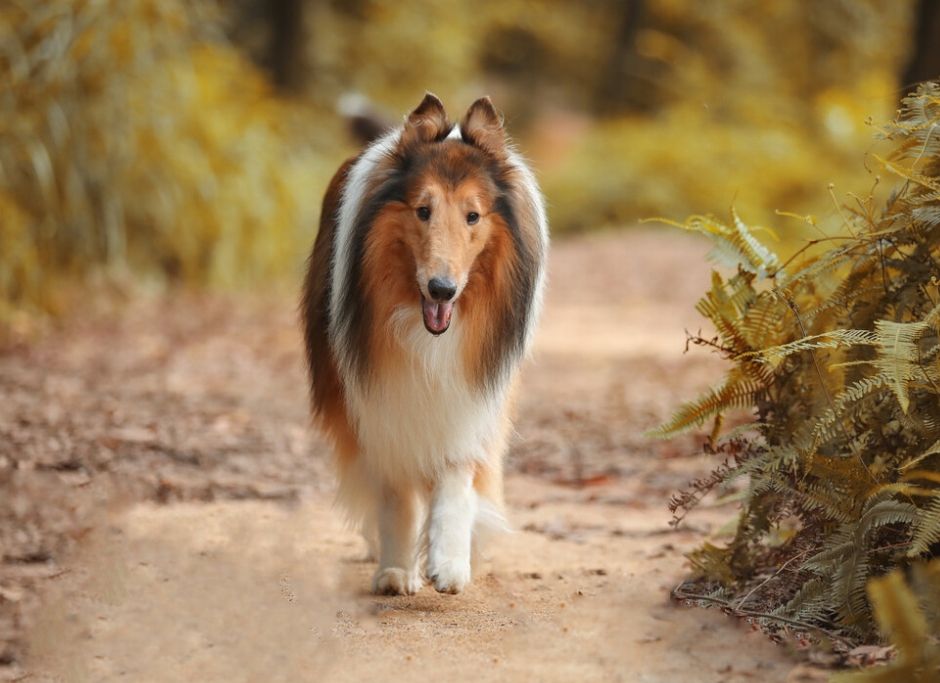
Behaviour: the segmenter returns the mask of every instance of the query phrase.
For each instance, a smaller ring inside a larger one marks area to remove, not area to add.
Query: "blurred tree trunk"
[[[657,82],[662,75],[661,66],[639,54],[637,50],[637,37],[641,30],[648,27],[649,19],[644,0],[618,0],[613,4],[617,25],[615,40],[612,50],[595,96],[595,107],[599,114],[616,114],[623,111],[642,111],[654,108],[660,104],[660,89]]]
[[[276,86],[283,91],[296,92],[301,89],[302,84],[304,35],[303,15],[304,11],[304,0],[267,0],[268,15],[271,27],[268,59]]]
[[[914,51],[906,69],[902,76],[902,84],[906,87],[923,81],[940,79],[940,0],[918,0],[913,24],[914,34]]]

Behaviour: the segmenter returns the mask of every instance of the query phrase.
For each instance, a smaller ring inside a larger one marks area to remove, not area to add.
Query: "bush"
[[[902,181],[879,211],[871,197],[844,211],[843,233],[816,241],[827,247],[814,256],[801,255],[784,264],[753,237],[750,229],[736,217],[729,225],[709,217],[692,217],[684,227],[714,237],[716,259],[738,267],[728,280],[715,272],[711,291],[698,303],[698,310],[715,324],[718,336],[693,340],[725,355],[732,365],[722,383],[677,411],[656,433],[667,436],[714,421],[711,444],[727,458],[720,468],[671,501],[679,517],[713,489],[725,492],[738,487],[744,502],[733,540],[723,548],[707,543],[690,555],[697,574],[676,591],[681,596],[719,603],[733,611],[758,616],[765,625],[822,630],[846,644],[873,639],[879,630],[865,586],[896,568],[916,566],[940,555],[940,281],[937,277],[940,250],[940,85],[927,83],[906,100],[897,120],[882,128],[895,147],[883,166]],[[722,418],[738,409],[749,409],[753,416],[727,431]]]

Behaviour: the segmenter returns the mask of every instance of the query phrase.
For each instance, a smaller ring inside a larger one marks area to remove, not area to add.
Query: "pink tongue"
[[[447,330],[449,326],[452,314],[453,306],[453,302],[443,303],[439,303],[433,302],[423,299],[423,314],[425,324],[428,330],[435,334],[440,334]]]

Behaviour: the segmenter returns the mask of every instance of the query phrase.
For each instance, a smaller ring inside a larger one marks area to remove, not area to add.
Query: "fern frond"
[[[776,480],[775,474],[782,473],[788,476],[793,475],[798,469],[802,453],[792,445],[788,444],[770,449],[765,449],[760,455],[751,458],[739,465],[731,474],[737,477],[747,476],[752,478],[751,485],[754,492],[761,491],[757,487],[767,484],[767,480]],[[772,489],[779,491],[783,490],[771,484]]]
[[[917,509],[913,504],[891,498],[882,500],[879,492],[866,506],[866,510],[858,520],[843,524],[837,531],[833,533],[825,547],[818,553],[804,563],[803,568],[820,573],[824,573],[836,566],[843,555],[848,552],[853,552],[855,548],[867,549],[869,536],[879,527],[896,524],[913,524],[917,518]]]
[[[837,436],[836,431],[836,422],[844,417],[850,405],[858,403],[864,398],[871,396],[888,384],[888,378],[881,374],[856,381],[836,398],[833,406],[827,409],[823,415],[815,422],[812,431],[813,439],[817,444]]]
[[[792,616],[799,620],[814,623],[827,622],[832,615],[832,610],[830,606],[830,597],[827,584],[819,578],[814,578],[804,583],[788,602],[781,605],[772,613],[782,616]]]
[[[773,343],[780,338],[782,331],[788,323],[786,319],[788,311],[786,304],[777,296],[770,291],[758,293],[747,309],[747,313],[740,322],[739,328],[750,349],[761,349]]]
[[[828,281],[837,273],[858,263],[867,249],[855,242],[849,242],[839,249],[834,249],[824,254],[817,259],[810,259],[789,277],[778,285],[778,290],[787,296],[793,296],[811,287],[815,288]],[[835,286],[839,284],[837,280]]]
[[[899,470],[903,473],[906,473],[913,468],[928,458],[934,455],[940,454],[940,440],[937,440],[923,452],[912,460],[900,466]]]
[[[733,236],[728,238],[748,259],[748,264],[740,264],[744,267],[751,266],[749,270],[762,279],[766,279],[768,276],[783,277],[784,273],[780,268],[779,257],[768,249],[754,237],[749,227],[742,222],[735,209],[731,207],[731,213],[734,231]]]
[[[802,485],[800,489],[785,484],[779,489],[788,491],[801,501],[801,505],[805,510],[818,512],[823,515],[826,519],[848,525],[854,522],[855,516],[851,499],[844,495],[844,490],[828,482],[823,484],[809,483]]]
[[[866,503],[866,509],[858,521],[843,524],[833,533],[821,551],[805,562],[802,568],[811,571],[831,582],[831,604],[836,606],[836,612],[842,623],[858,627],[864,632],[868,617],[865,584],[870,572],[870,540],[875,531],[882,527],[899,524],[911,525],[917,520],[917,509],[910,503],[885,497],[894,493],[878,491]]]
[[[802,313],[804,322],[808,329],[818,329],[822,325],[828,326],[831,330],[833,318],[848,317],[855,303],[860,299],[865,300],[875,298],[885,289],[883,283],[874,281],[870,273],[862,273],[856,272],[846,278],[843,282],[824,303]],[[878,263],[879,259],[871,258],[871,265]]]
[[[733,268],[741,267],[763,279],[779,274],[780,263],[778,257],[758,241],[732,208],[732,222],[730,226],[710,216],[691,216],[681,227],[690,232],[697,232],[711,236],[716,243],[707,258],[713,262]]]
[[[872,332],[865,330],[834,330],[806,337],[789,343],[743,354],[737,357],[741,359],[752,358],[761,362],[771,362],[778,361],[798,352],[829,348],[840,348],[862,344],[872,345],[877,342],[877,337]]]
[[[935,200],[940,194],[940,183],[934,178],[924,173],[917,172],[910,168],[905,167],[882,158],[875,155],[875,158],[885,166],[890,171],[907,180],[922,186],[933,193],[924,198],[929,201]]]
[[[929,327],[929,322],[925,320],[906,323],[898,323],[879,319],[875,324],[876,341],[875,346],[877,353],[875,365],[889,379],[890,385],[895,394],[903,412],[907,414],[910,403],[908,388],[909,383],[919,375],[922,374],[917,364],[919,356],[916,343],[919,338]]]
[[[864,397],[874,394],[876,390],[883,388],[887,385],[888,378],[883,375],[878,375],[866,378],[859,380],[851,385],[846,391],[841,394],[836,404],[836,409],[844,408],[846,405],[860,401]]]
[[[729,373],[724,385],[716,389],[710,389],[702,394],[694,401],[684,404],[663,424],[647,432],[648,436],[663,437],[671,437],[700,427],[710,420],[733,409],[746,408],[753,404],[756,396],[765,389],[765,385],[748,377],[741,371]]]
[[[712,288],[696,305],[696,310],[713,323],[722,341],[722,346],[737,353],[751,349],[746,331],[742,330],[741,321],[756,295],[751,285],[751,277],[738,275],[725,282],[719,273],[712,271]]]
[[[931,547],[940,543],[940,493],[936,493],[930,504],[921,510],[920,514],[913,525],[911,546],[907,554],[908,557],[917,557],[927,554]]]
[[[915,207],[911,213],[912,217],[917,221],[927,227],[934,227],[940,225],[940,206],[932,205]]]

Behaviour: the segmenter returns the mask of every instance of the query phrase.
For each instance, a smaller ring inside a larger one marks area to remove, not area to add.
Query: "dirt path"
[[[19,565],[43,568],[34,582],[15,583],[0,571],[0,587],[25,603],[32,591],[43,596],[43,608],[21,611],[28,635],[6,669],[11,677],[30,672],[31,680],[100,681],[432,681],[785,681],[795,664],[785,650],[716,612],[684,609],[668,601],[668,593],[685,571],[683,553],[732,516],[733,510],[715,509],[696,514],[691,527],[672,532],[666,502],[672,492],[710,467],[692,437],[669,444],[648,441],[642,433],[719,375],[722,365],[704,352],[683,356],[684,329],[701,325],[693,303],[709,283],[704,244],[673,233],[630,232],[560,242],[553,247],[550,292],[534,363],[526,370],[518,433],[508,465],[507,498],[515,533],[496,540],[469,590],[458,596],[438,596],[430,586],[414,597],[374,597],[365,593],[373,566],[361,560],[365,546],[332,509],[324,443],[306,429],[306,401],[292,301],[178,298],[174,304],[146,302],[110,322],[75,323],[38,348],[0,358],[0,381],[13,399],[0,418],[0,430],[33,459],[26,482],[42,495],[70,501],[71,522],[36,522],[39,547],[47,539],[47,555]]]

